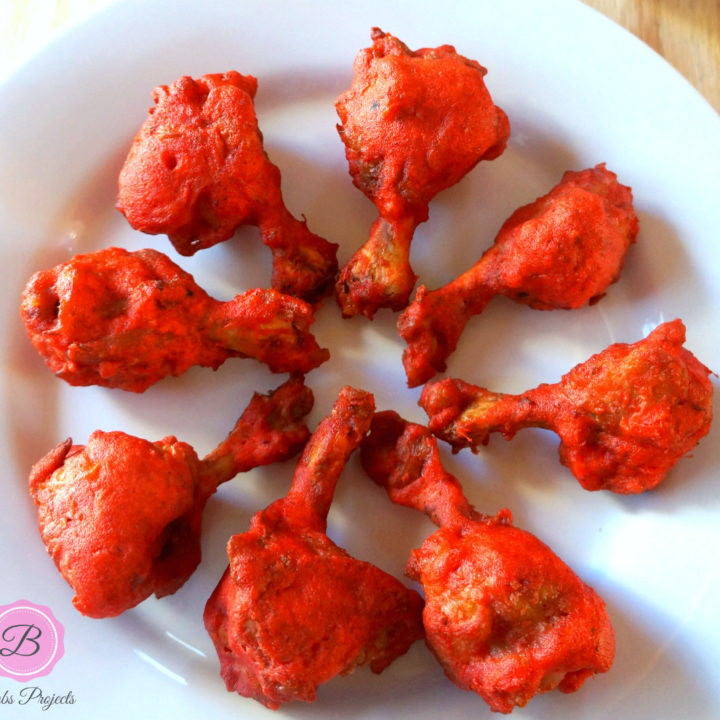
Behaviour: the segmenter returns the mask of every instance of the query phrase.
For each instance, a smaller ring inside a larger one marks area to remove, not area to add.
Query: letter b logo
[[[48,608],[22,600],[10,605],[0,606],[0,674],[21,681],[25,681],[48,674],[63,654],[63,627]]]
[[[6,647],[0,647],[0,655],[5,657],[13,655],[19,655],[25,657],[34,655],[40,651],[40,646],[37,641],[42,635],[40,628],[33,624],[25,625],[20,624],[8,626],[4,629],[1,636],[3,643],[8,642],[13,643],[19,636],[19,641],[13,650]],[[23,650],[26,643],[30,646],[27,652]]]

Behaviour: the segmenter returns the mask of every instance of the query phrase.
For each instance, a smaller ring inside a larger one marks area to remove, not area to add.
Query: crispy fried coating
[[[602,599],[541,541],[529,533],[513,526],[510,512],[506,508],[493,517],[480,514],[467,501],[458,482],[441,464],[436,440],[425,427],[405,421],[392,410],[377,414],[362,448],[362,461],[369,475],[386,490],[393,501],[425,512],[439,528],[411,556],[405,573],[422,584],[426,600],[423,617],[427,643],[450,679],[460,687],[478,693],[494,711],[506,713],[525,705],[535,695],[556,689],[567,693],[577,691],[588,677],[609,670],[614,657],[615,635]]]
[[[117,248],[110,248],[78,256],[49,270],[36,273],[27,284],[22,297],[21,315],[32,343],[54,373],[72,385],[100,385],[140,393],[167,375],[178,376],[195,364],[215,369],[230,357],[254,357],[275,372],[308,372],[329,358],[328,350],[320,348],[308,328],[315,318],[312,307],[300,299],[271,290],[253,289],[223,303],[214,299],[195,283],[194,279],[163,254],[149,249],[132,252]]]
[[[167,234],[179,254],[189,255],[230,238],[240,225],[253,224],[259,227],[263,241],[273,252],[272,287],[281,292],[294,295],[313,303],[331,291],[337,272],[337,246],[310,232],[305,222],[297,220],[285,207],[281,193],[280,171],[266,155],[254,108],[257,79],[233,71],[222,74],[209,74],[196,79],[181,77],[170,85],[157,87],[153,94],[155,104],[134,140],[120,174],[117,206],[135,229],[152,234]]]
[[[372,46],[359,52],[354,65],[354,76],[351,87],[337,99],[336,108],[341,121],[338,130],[344,143],[352,181],[377,206],[379,218],[372,226],[368,240],[353,256],[341,271],[336,287],[336,296],[345,316],[363,314],[371,318],[381,306],[397,310],[406,306],[416,279],[409,262],[410,243],[416,227],[428,218],[428,203],[440,191],[458,182],[481,160],[492,160],[503,152],[510,132],[507,115],[493,103],[483,79],[487,71],[476,62],[460,55],[449,45],[412,51],[395,37],[375,27],[372,32]]]
[[[218,652],[222,676],[228,688],[274,709],[291,700],[315,701],[317,687],[338,675],[345,675],[366,663],[375,672],[380,672],[422,636],[421,597],[372,564],[355,559],[326,536],[326,519],[338,478],[350,455],[368,431],[374,409],[373,395],[346,386],[341,391],[331,414],[321,421],[305,448],[297,466],[288,494],[254,516],[249,531],[232,537],[228,544],[229,566],[205,607],[205,624]]]
[[[596,302],[603,296],[608,286],[618,280],[630,245],[636,241],[639,224],[633,208],[631,189],[619,183],[616,175],[600,165],[577,172],[566,172],[559,183],[550,192],[516,211],[504,222],[493,244],[470,269],[443,287],[432,291],[420,285],[413,301],[399,318],[398,329],[407,345],[402,358],[410,387],[421,385],[446,367],[446,359],[454,350],[469,319],[483,311],[493,296],[501,295],[539,310],[572,309]]]
[[[228,437],[202,461],[190,445],[170,436],[154,443],[122,432],[92,432],[85,446],[73,445],[71,439],[60,444],[32,467],[28,486],[37,508],[41,537],[59,570],[76,593],[72,603],[82,614],[96,618],[116,616],[154,594],[159,598],[173,593],[185,583],[201,560],[200,535],[203,509],[218,485],[249,469],[287,459],[301,450],[310,433],[303,419],[313,405],[313,395],[300,378],[291,379],[268,395],[255,394]]]
[[[677,319],[660,325],[645,338],[633,344],[615,343],[574,368],[556,384],[543,384],[520,395],[500,394],[454,379],[446,379],[426,384],[419,402],[429,415],[431,430],[456,448],[469,447],[474,449],[487,442],[490,433],[499,432],[508,440],[521,428],[534,426],[552,430],[560,436],[560,458],[586,490],[606,489],[621,494],[639,493],[656,487],[679,459],[691,451],[709,430],[711,424],[713,387],[708,376],[711,371],[684,347],[685,326]]]

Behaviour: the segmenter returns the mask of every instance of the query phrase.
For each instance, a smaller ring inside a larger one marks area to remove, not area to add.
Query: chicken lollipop
[[[560,437],[559,457],[586,490],[606,489],[621,494],[639,493],[656,487],[680,458],[692,450],[709,429],[711,424],[713,387],[708,377],[710,371],[684,346],[685,328],[680,319],[660,325],[644,339],[632,344],[615,343],[574,368],[556,384],[543,384],[519,395],[499,394],[452,378],[426,384],[419,401],[430,417],[430,429],[457,449],[486,443],[491,432],[501,432],[508,440],[520,429],[533,426],[554,430]]]
[[[460,55],[449,45],[412,51],[397,38],[374,27],[372,34],[373,46],[358,53],[354,67],[355,73],[351,88],[337,99],[336,108],[342,124],[337,127],[346,148],[346,154],[354,184],[376,205],[379,217],[372,227],[368,241],[359,249],[341,271],[336,287],[336,294],[344,316],[363,314],[371,318],[379,308],[401,309],[406,306],[416,279],[409,262],[410,244],[416,227],[428,218],[428,203],[440,191],[458,182],[481,160],[492,160],[504,151],[510,130],[506,114],[493,103],[483,81],[487,69]]]
[[[32,343],[54,373],[72,385],[98,385],[140,393],[167,375],[179,375],[195,364],[215,369],[230,357],[253,357],[269,366],[273,372],[308,372],[329,358],[328,351],[319,347],[308,329],[314,318],[312,307],[300,299],[271,290],[253,289],[225,303],[212,299],[191,277],[163,254],[149,249],[133,252],[112,248],[78,256],[50,270],[38,272],[29,281],[22,296],[21,315]]]
[[[266,157],[253,103],[257,87],[257,79],[234,72],[223,74],[209,74],[196,79],[182,77],[170,85],[156,88],[153,95],[155,103],[134,141],[120,174],[117,206],[135,229],[152,234],[167,234],[179,254],[189,255],[230,238],[240,225],[253,224],[259,227],[262,239],[273,253],[272,287],[281,292],[295,295],[312,303],[331,291],[337,271],[336,246],[309,231],[304,221],[297,220],[285,207],[281,193],[280,170]]]
[[[410,387],[421,385],[435,374],[446,369],[445,360],[455,349],[462,332],[470,317],[481,313],[494,295],[500,294],[539,310],[572,309],[596,302],[619,277],[630,245],[635,241],[638,231],[638,220],[633,210],[631,189],[618,183],[616,175],[601,165],[578,172],[566,172],[561,181],[547,194],[515,211],[502,226],[494,243],[473,267],[442,288],[430,292],[423,286],[419,287],[415,298],[398,320],[399,333],[408,345],[403,354],[403,362]]]
[[[375,405],[371,394],[348,387],[342,389],[331,415],[321,421],[302,453],[288,494],[254,516],[249,531],[231,538],[227,547],[230,564],[205,608],[205,625],[215,645],[226,687],[274,709],[291,700],[315,701],[317,687],[336,676],[346,674],[367,663],[374,672],[380,672],[422,636],[421,597],[377,567],[355,559],[326,536],[326,519],[338,478],[352,451],[357,447],[369,428]]]
[[[267,396],[256,394],[224,442],[201,461],[191,446],[170,436],[154,443],[120,432],[93,432],[85,446],[72,445],[71,439],[60,444],[32,467],[28,487],[37,507],[41,536],[58,569],[76,593],[72,603],[82,614],[96,618],[116,616],[154,594],[159,598],[176,592],[192,574],[201,559],[200,534],[203,509],[218,485],[257,466],[284,460],[298,452],[310,434],[302,419],[312,407],[313,395],[300,379],[291,379]]]
[[[523,707],[533,696],[556,688],[565,693],[576,691],[593,674],[606,672],[613,662],[615,645],[614,631],[601,598],[538,538],[513,526],[510,512],[506,508],[493,517],[477,513],[464,496],[458,481],[441,466],[436,440],[425,427],[406,422],[392,411],[376,414],[370,434],[362,446],[362,461],[369,475],[386,490],[393,501],[425,512],[440,528],[412,553],[405,573],[422,584],[426,599],[423,615],[427,643],[450,679],[460,687],[478,693],[494,711],[509,713],[517,706]]]

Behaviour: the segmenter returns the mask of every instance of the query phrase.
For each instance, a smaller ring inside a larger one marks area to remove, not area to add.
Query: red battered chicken
[[[660,325],[644,339],[632,344],[616,343],[575,367],[557,383],[540,385],[519,395],[496,393],[452,378],[426,384],[419,401],[429,416],[431,430],[455,448],[470,447],[474,449],[487,442],[490,433],[499,432],[509,440],[520,429],[533,426],[553,430],[561,437],[560,458],[586,490],[606,489],[621,494],[639,493],[656,487],[679,459],[691,451],[709,430],[711,424],[713,387],[708,377],[710,372],[691,352],[684,348],[685,328],[680,319]]]
[[[409,262],[410,245],[416,227],[428,218],[428,204],[438,192],[457,183],[480,161],[494,159],[504,151],[510,130],[507,116],[492,100],[483,79],[487,71],[476,62],[460,55],[449,45],[412,51],[395,37],[376,28],[372,32],[373,47],[360,51],[355,61],[352,86],[337,99],[336,108],[342,124],[337,128],[344,143],[352,181],[377,207],[379,218],[372,226],[369,239],[353,256],[341,271],[336,287],[336,296],[345,316],[363,314],[371,318],[379,308],[403,309],[407,304],[416,279]]]
[[[332,290],[337,270],[337,246],[310,232],[305,222],[297,220],[285,207],[282,196],[280,171],[266,156],[254,109],[257,79],[234,72],[211,74],[196,79],[181,77],[170,85],[157,87],[153,94],[155,103],[134,141],[119,177],[118,206],[134,229],[153,234],[166,234],[180,254],[189,255],[230,238],[240,225],[250,224],[259,226],[263,242],[273,251],[272,287],[281,292],[294,295],[313,303]]]
[[[566,693],[577,691],[589,676],[607,671],[613,662],[615,646],[614,631],[602,599],[541,541],[529,533],[513,526],[510,511],[503,510],[493,517],[478,513],[465,498],[457,480],[442,467],[436,441],[427,428],[406,422],[393,411],[378,413],[362,449],[362,461],[369,475],[386,490],[393,501],[424,512],[440,528],[412,553],[405,573],[422,584],[426,601],[423,616],[427,643],[450,679],[460,687],[478,693],[494,711],[506,713],[525,705],[535,695],[557,689]]]
[[[317,687],[336,676],[348,674],[358,666],[368,664],[374,672],[380,672],[422,636],[422,598],[394,578],[369,563],[356,560],[326,536],[326,519],[338,478],[350,455],[368,431],[374,410],[373,396],[347,386],[341,391],[331,415],[321,421],[302,453],[288,494],[254,516],[249,531],[231,538],[227,547],[230,564],[205,608],[205,625],[215,645],[226,687],[274,709],[292,700],[315,701]]]
[[[174,593],[186,582],[201,560],[200,533],[204,507],[219,485],[252,468],[289,458],[301,449],[310,433],[302,418],[312,409],[313,395],[300,379],[291,379],[267,396],[256,394],[224,442],[201,461],[191,446],[170,436],[154,443],[122,432],[95,431],[84,446],[73,445],[71,440],[61,443],[32,468],[28,487],[37,507],[41,537],[59,570],[75,592],[73,603],[82,614],[96,618],[116,616],[154,594],[159,598]]]
[[[215,369],[230,357],[254,357],[275,372],[308,372],[329,358],[328,350],[320,348],[308,328],[315,318],[312,307],[300,299],[271,290],[253,289],[225,303],[214,299],[195,283],[194,279],[163,254],[149,249],[132,252],[111,248],[77,256],[51,270],[38,272],[29,281],[22,296],[21,315],[32,343],[54,373],[72,385],[98,385],[140,393],[167,375],[178,376],[195,364]]]
[[[407,346],[402,357],[410,388],[422,384],[446,368],[446,359],[454,350],[469,319],[483,311],[493,296],[501,295],[539,310],[578,308],[601,298],[610,284],[618,280],[630,245],[636,241],[639,224],[633,208],[631,188],[618,183],[616,175],[601,165],[578,172],[566,172],[561,181],[547,194],[515,211],[502,226],[493,244],[473,267],[442,288],[432,291],[420,285],[414,299],[399,319],[398,329]]]

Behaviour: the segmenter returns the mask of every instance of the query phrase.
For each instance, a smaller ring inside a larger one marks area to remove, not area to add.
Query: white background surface
[[[84,619],[71,606],[72,593],[44,552],[25,482],[31,464],[67,435],[82,443],[93,429],[121,429],[153,440],[172,433],[205,454],[225,435],[255,390],[266,391],[283,381],[249,360],[228,361],[217,373],[202,368],[160,383],[141,396],[97,388],[72,388],[53,378],[28,343],[18,316],[19,292],[33,271],[107,245],[160,248],[186,269],[212,294],[224,300],[270,276],[270,257],[254,229],[242,229],[232,241],[187,258],[177,257],[167,239],[136,234],[114,208],[117,172],[150,103],[152,87],[179,77],[234,69],[258,77],[257,113],[269,156],[282,169],[285,198],[294,214],[305,214],[312,230],[340,244],[341,265],[363,241],[374,216],[372,204],[350,183],[332,102],[349,85],[355,52],[369,44],[370,26],[378,25],[415,48],[449,43],[488,68],[487,84],[495,100],[509,115],[513,134],[503,157],[479,166],[458,185],[436,198],[413,246],[412,263],[422,282],[435,288],[468,267],[491,242],[505,217],[557,183],[563,171],[604,162],[633,188],[642,230],[620,280],[597,305],[577,311],[542,313],[498,299],[468,326],[448,373],[500,391],[517,391],[551,380],[613,341],[635,341],[661,321],[681,316],[688,327],[688,347],[710,368],[720,370],[718,211],[720,118],[678,74],[637,40],[579,2],[469,2],[450,5],[422,2],[378,3],[282,2],[120,2],[63,36],[20,69],[0,89],[0,241],[2,347],[0,455],[3,461],[1,605],[23,598],[50,606],[66,628],[66,654],[49,676],[36,682],[46,694],[73,692],[77,703],[47,711],[73,718],[184,717],[201,712],[219,718],[272,716],[256,702],[226,692],[200,615],[225,566],[224,544],[231,533],[244,531],[253,512],[286,492],[293,462],[252,473],[224,486],[205,511],[204,561],[189,583],[170,599],[148,601],[115,620]],[[681,461],[658,490],[637,498],[585,492],[557,460],[555,435],[525,430],[510,443],[495,437],[481,454],[443,455],[479,509],[489,512],[510,506],[517,524],[542,538],[605,598],[618,636],[614,669],[569,696],[548,693],[512,714],[519,719],[719,717],[716,660],[720,644],[718,546],[720,541],[717,428],[690,457]],[[287,705],[274,715],[298,717],[490,717],[483,700],[452,685],[420,642],[379,677],[364,669],[323,686],[315,705]],[[315,331],[333,358],[306,379],[317,395],[311,425],[329,410],[339,388],[347,382],[375,392],[378,405],[424,423],[417,390],[406,390],[393,314],[382,310],[372,324],[362,317],[343,321],[331,299],[319,311]],[[401,577],[409,551],[433,530],[428,520],[394,505],[361,473],[355,457],[341,479],[330,520],[330,535],[353,553]],[[41,715],[39,707],[1,706],[1,717]],[[0,693],[22,686],[0,677]]]

